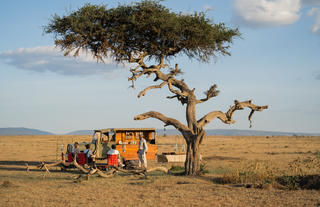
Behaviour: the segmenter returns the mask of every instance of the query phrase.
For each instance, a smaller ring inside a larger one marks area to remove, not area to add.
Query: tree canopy
[[[139,78],[143,76],[149,77],[155,75],[153,81],[159,83],[147,87],[139,93],[138,97],[144,96],[149,90],[161,88],[167,86],[172,95],[166,98],[175,99],[186,105],[186,124],[155,111],[151,111],[135,116],[134,120],[142,120],[150,118],[154,118],[163,122],[165,126],[172,125],[182,133],[187,145],[185,167],[185,173],[189,175],[198,174],[200,169],[200,157],[199,146],[206,135],[204,127],[214,119],[220,119],[223,123],[230,124],[234,123],[233,116],[234,112],[249,107],[251,111],[248,118],[250,122],[254,112],[264,110],[269,106],[257,106],[250,100],[240,102],[236,100],[227,112],[217,111],[210,112],[198,120],[196,116],[196,105],[205,102],[218,95],[217,85],[213,84],[204,94],[205,98],[197,99],[194,88],[190,88],[183,79],[176,78],[181,71],[177,64],[172,68],[165,64],[166,60],[181,54],[185,55],[191,59],[195,59],[201,62],[205,62],[218,55],[230,55],[229,48],[234,38],[240,36],[239,30],[226,27],[223,23],[215,24],[203,13],[185,14],[172,12],[157,1],[148,0],[128,5],[120,5],[115,8],[108,9],[104,6],[99,6],[87,4],[76,11],[61,17],[55,15],[45,29],[45,33],[55,33],[55,45],[60,46],[66,55],[72,52],[76,57],[81,49],[91,52],[97,59],[102,61],[106,57],[112,56],[118,62],[138,63],[135,67],[130,69],[132,75],[127,79],[133,83]],[[146,65],[145,59],[157,60],[155,65]],[[169,71],[164,70],[169,67]]]
[[[127,5],[119,5],[118,7],[109,9],[105,6],[100,6],[87,4],[76,11],[61,17],[55,14],[50,22],[45,28],[45,33],[54,33],[56,37],[55,44],[63,49],[66,55],[73,51],[73,55],[77,56],[80,49],[89,50],[97,58],[101,60],[105,57],[112,56],[117,62],[130,61],[134,56],[143,54],[144,57],[157,60],[164,58],[168,59],[179,54],[185,54],[190,58],[194,58],[200,61],[208,61],[212,56],[216,56],[217,54],[230,55],[228,48],[234,37],[240,35],[238,29],[231,29],[227,27],[223,23],[217,24],[213,24],[211,20],[205,17],[204,13],[185,14],[172,12],[157,2],[148,0]]]

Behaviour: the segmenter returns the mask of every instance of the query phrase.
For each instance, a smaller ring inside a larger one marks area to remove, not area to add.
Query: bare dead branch
[[[137,169],[129,170],[123,169],[116,167],[114,167],[116,170],[121,172],[133,174],[142,175],[146,176],[146,173],[149,173],[155,171],[159,171],[163,172],[167,174],[170,173],[168,168],[162,167],[156,167],[149,169]]]
[[[172,96],[167,96],[168,99],[172,99],[180,97],[178,95],[174,95]]]
[[[170,76],[172,77],[176,76],[180,74],[183,74],[182,70],[178,68],[178,64],[175,64],[175,68],[173,69],[174,68],[169,68],[171,69],[169,73]]]
[[[187,102],[187,98],[186,97],[182,97],[178,95],[174,95],[172,96],[168,96],[165,98],[172,99],[177,98],[178,100],[179,101],[180,101],[182,105],[186,104]]]
[[[226,114],[227,113],[225,113],[221,111],[214,111],[212,112],[211,112],[206,115],[198,121],[198,125],[199,127],[203,127],[209,123],[213,120],[217,118],[221,120],[223,122],[227,124],[232,124],[236,121],[232,120],[229,120]]]
[[[60,161],[50,164],[45,164],[45,162],[41,162],[38,167],[38,168],[47,170],[45,174],[49,174],[50,172],[48,168],[49,167],[54,167],[58,166],[63,167],[61,166],[67,167],[71,165],[73,165],[77,168],[87,176],[87,179],[89,179],[89,176],[96,174],[101,177],[106,178],[108,178],[112,176],[117,172],[121,172],[126,173],[140,175],[146,176],[148,172],[159,171],[163,172],[167,174],[170,173],[168,169],[164,167],[156,167],[149,169],[138,169],[128,170],[116,167],[116,166],[113,167],[105,173],[99,170],[94,168],[86,169],[77,163],[76,158],[76,156],[73,161],[74,162],[67,162],[67,164],[64,160]],[[84,176],[80,175],[75,179],[79,181]]]
[[[138,94],[138,98],[141,98],[139,97],[144,96],[147,91],[153,89],[161,88],[165,85],[169,83],[167,82],[162,82],[161,84],[157,85],[150,86],[146,88]]]
[[[169,79],[168,82],[168,87],[171,92],[181,97],[186,97],[188,94],[185,92],[181,92],[177,90],[175,90],[172,86],[172,79]]]
[[[101,177],[106,178],[108,178],[114,176],[114,175],[116,172],[116,170],[114,169],[109,170],[107,173],[103,173],[103,172],[97,169],[96,173]]]
[[[88,174],[90,171],[91,170],[88,170],[83,167],[77,163],[76,158],[77,157],[75,157],[72,163],[73,163],[74,166],[84,173]]]
[[[165,64],[164,61],[164,56],[161,56],[159,66],[158,64],[159,68],[159,69],[164,68],[168,66],[168,64]]]
[[[247,101],[239,102],[236,100],[235,99],[235,104],[232,106],[230,108],[226,113],[224,113],[220,111],[214,111],[209,113],[199,120],[198,123],[199,127],[203,127],[209,123],[216,118],[220,119],[223,122],[227,124],[232,124],[236,121],[232,119],[232,117],[235,111],[244,109],[246,107],[251,109],[251,111],[248,118],[251,125],[251,119],[254,112],[255,111],[261,111],[265,109],[268,109],[268,106],[258,106],[251,103],[251,100]]]
[[[168,174],[170,173],[169,169],[168,169],[164,167],[154,167],[156,168],[147,169],[146,173],[147,171],[147,173],[155,171],[160,171],[165,173]]]
[[[169,126],[170,125],[174,126],[177,129],[181,132],[185,132],[190,131],[187,126],[186,126],[177,120],[172,118],[169,118],[158,112],[152,111],[150,111],[136,116],[135,115],[134,120],[142,120],[150,118],[155,118],[165,123],[165,125]]]
[[[133,81],[137,80],[137,78],[141,77],[141,76],[146,74],[149,75],[153,73],[159,72],[157,71],[160,69],[156,68],[156,66],[151,66],[142,70],[136,70],[132,71],[134,70],[131,71],[133,75],[127,79],[129,80],[127,81],[135,80]]]
[[[219,94],[219,92],[221,91],[217,90],[216,91],[217,85],[215,84],[213,85],[205,92],[204,93],[206,96],[207,97],[196,101],[198,102],[196,103],[202,103],[209,100],[210,98],[215,97]]]
[[[30,168],[29,169],[29,164],[27,163],[25,163],[26,167],[26,171],[29,172]]]

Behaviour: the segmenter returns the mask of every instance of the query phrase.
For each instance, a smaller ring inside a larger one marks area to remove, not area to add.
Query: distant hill
[[[210,130],[206,130],[207,135],[213,135],[232,136],[294,136],[292,135],[301,136],[320,136],[320,133],[303,133],[283,132],[269,131],[249,130],[227,129],[214,129],[216,130],[208,129]],[[180,134],[178,130],[174,129],[167,129],[166,132],[167,135],[175,135]],[[157,129],[157,134],[162,135],[164,134],[164,130],[162,129]]]
[[[295,136],[293,135],[300,136],[320,136],[320,133],[304,133],[282,132],[270,131],[248,130],[226,129],[214,129],[216,130],[208,129],[210,130],[206,130],[207,134],[207,135],[211,135],[234,136]],[[9,128],[0,128],[0,135],[54,135],[54,133],[34,129],[19,127],[21,128],[15,127],[11,127]],[[76,130],[78,131],[74,131],[64,134],[67,135],[91,135],[93,134],[93,130]],[[179,131],[175,129],[166,129],[166,135],[180,135]],[[157,129],[156,131],[158,135],[162,135],[164,134],[164,130],[162,129]]]
[[[27,128],[19,127],[11,127],[7,128],[0,128],[0,135],[54,135],[53,133],[45,131],[41,131],[41,130]]]
[[[76,130],[78,131],[74,131],[67,133],[65,134],[67,135],[92,135],[94,131],[92,130]]]

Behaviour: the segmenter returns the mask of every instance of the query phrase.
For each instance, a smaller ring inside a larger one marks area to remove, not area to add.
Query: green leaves
[[[228,51],[229,45],[235,37],[240,35],[239,30],[227,28],[224,24],[214,24],[206,17],[204,13],[196,13],[189,15],[178,14],[171,11],[163,6],[157,1],[144,1],[128,5],[120,5],[115,8],[107,9],[106,6],[100,6],[88,4],[66,16],[53,16],[50,22],[45,28],[45,33],[54,33],[56,39],[55,44],[65,50],[66,54],[79,49],[84,49],[90,51],[96,58],[101,59],[111,54],[118,61],[128,61],[132,55],[143,53],[151,59],[160,60],[162,57],[167,59],[181,53],[186,55],[190,58],[194,58],[200,61],[208,61],[212,56],[216,56],[217,54],[230,55]]]

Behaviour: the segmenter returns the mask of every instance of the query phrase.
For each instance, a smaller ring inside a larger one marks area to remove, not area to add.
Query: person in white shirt
[[[118,150],[116,150],[116,145],[114,144],[112,145],[110,151],[109,149],[107,153],[108,157],[110,155],[117,155],[118,163],[121,167],[122,165],[121,166],[120,154]]]
[[[90,149],[90,144],[86,144],[85,147],[87,148],[83,151],[84,153],[85,155],[86,153],[86,157],[89,158],[92,154],[91,150]]]
[[[140,139],[139,142],[138,152],[136,153],[138,153],[139,161],[139,167],[141,167],[143,165],[144,168],[147,168],[147,161],[146,154],[148,150],[148,148],[146,140],[140,135],[139,138]]]

